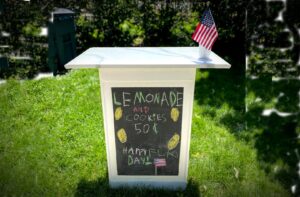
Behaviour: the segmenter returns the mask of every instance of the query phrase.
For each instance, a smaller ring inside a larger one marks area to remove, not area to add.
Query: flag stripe
[[[202,46],[203,45],[203,41],[206,36],[208,31],[209,31],[209,28],[205,27],[204,26],[204,31],[200,33],[202,34],[198,36],[201,36],[200,40],[199,38],[199,42]]]
[[[202,43],[204,47],[205,46],[207,49],[207,45],[210,43],[207,43],[210,38],[211,38],[212,34],[214,31],[214,29],[213,28],[209,28],[209,31],[205,34],[207,35],[203,36],[204,38]]]
[[[200,41],[203,46],[207,48],[206,43],[210,35],[212,29],[210,28],[206,28],[207,30],[203,36],[202,35],[202,40]]]
[[[202,27],[200,23],[199,23],[197,27],[197,31],[195,31],[194,36],[193,40],[194,38],[194,40],[198,40],[198,37],[199,33],[202,29]]]
[[[206,43],[205,43],[207,48],[208,46],[209,48],[210,42],[213,38],[215,36],[216,32],[214,28],[211,28],[210,35],[207,39]]]
[[[218,36],[218,34],[211,12],[209,8],[206,10],[205,10],[202,18],[200,22],[197,26],[192,36],[193,41],[194,40],[204,47],[210,50],[212,47]]]
[[[192,39],[196,40],[196,37],[198,34],[200,26],[200,24],[198,24],[195,31],[192,36]]]
[[[200,41],[200,44],[207,48],[207,45],[211,44],[206,42],[213,36],[212,33],[213,29],[209,29],[212,31],[206,31],[205,34],[204,33],[202,37],[204,38]]]
[[[216,39],[218,35],[219,34],[215,31],[214,31],[209,39],[208,43],[207,44],[207,48],[211,48],[212,45]]]
[[[217,35],[211,43],[209,47],[210,50],[217,39]]]
[[[210,28],[210,30],[206,36],[206,38],[204,42],[203,43],[203,47],[204,45],[207,49],[208,48],[211,42],[211,41],[214,37],[216,33],[213,28]]]
[[[200,36],[203,31],[205,31],[205,27],[206,26],[200,25],[199,31],[197,33],[197,37],[196,38],[198,43],[200,40],[201,36]]]
[[[211,49],[218,36],[218,34],[216,34],[212,39],[210,42],[210,45],[209,43],[208,48],[210,48]]]
[[[155,167],[159,167],[166,166],[166,160],[164,159],[154,159],[154,163]]]

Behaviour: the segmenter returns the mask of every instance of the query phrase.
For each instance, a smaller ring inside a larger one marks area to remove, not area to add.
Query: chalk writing
[[[142,91],[138,91],[134,93],[124,91],[121,92],[121,96],[118,100],[115,93],[113,93],[113,99],[114,105],[127,107],[128,106],[139,104],[157,104],[161,106],[165,106],[165,105],[170,107],[177,106],[177,107],[182,106],[183,97],[183,93],[181,92],[176,92],[172,91],[166,92],[165,91],[157,93],[145,93]]]
[[[162,148],[144,148],[132,147],[128,147],[124,146],[122,150],[122,154],[126,155],[139,156],[146,156],[150,158],[159,157],[173,158],[178,159],[179,153],[178,155],[178,151],[174,150],[174,151],[167,150]]]
[[[162,175],[178,175],[179,169],[180,146],[181,136],[182,113],[183,101],[183,88],[174,88],[170,87],[160,88],[150,88],[112,88],[112,99],[114,114],[114,121],[116,145],[117,170],[119,175],[151,175],[155,176]]]
[[[142,121],[153,122],[165,122],[167,121],[166,114],[159,114],[155,113],[151,114],[146,114],[148,115],[142,114],[133,113],[131,114],[127,114],[125,117],[126,121],[130,122],[135,121],[140,121],[144,122]]]

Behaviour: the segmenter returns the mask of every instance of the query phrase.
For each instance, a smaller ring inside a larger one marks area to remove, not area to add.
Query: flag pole
[[[200,59],[201,57],[201,55],[202,51],[201,53],[200,43],[198,43],[198,53]]]

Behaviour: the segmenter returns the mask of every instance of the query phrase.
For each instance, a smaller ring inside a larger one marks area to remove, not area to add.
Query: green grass
[[[259,153],[252,136],[245,128],[244,95],[243,85],[235,82],[240,79],[233,79],[226,71],[202,72],[197,74],[193,119],[188,182],[187,190],[183,191],[150,190],[142,189],[119,189],[113,190],[108,187],[108,179],[101,104],[98,74],[98,70],[79,70],[71,72],[64,76],[36,81],[17,81],[11,80],[4,84],[0,85],[0,196],[150,196],[290,196],[289,192],[283,183],[265,170],[263,166],[264,162],[260,160]],[[224,76],[218,79],[213,76]]]

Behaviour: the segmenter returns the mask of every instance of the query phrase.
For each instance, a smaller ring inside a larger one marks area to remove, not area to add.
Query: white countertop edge
[[[69,69],[92,68],[196,68],[219,69],[229,69],[231,65],[212,51],[209,59],[205,59],[195,58],[198,47],[93,47],[88,49],[66,64],[64,68]],[[164,53],[168,57],[175,54],[174,59],[170,61],[164,58]],[[122,57],[118,57],[121,51],[123,55],[125,49],[126,56]],[[111,58],[111,53],[116,52],[116,57]],[[161,61],[156,61],[152,58],[161,58],[162,57]],[[138,54],[136,60],[132,55]],[[156,53],[161,56],[152,56]],[[141,55],[145,59],[141,59],[139,55]],[[145,55],[145,53],[149,53],[149,56]],[[120,61],[121,58],[123,60],[124,57],[124,61]],[[128,60],[128,55],[130,57]]]
[[[175,64],[169,65],[156,65],[148,64],[150,65],[144,64],[142,65],[144,66],[139,66],[139,64],[135,65],[136,64],[125,65],[127,64],[117,65],[114,64],[110,65],[108,64],[104,65],[86,64],[82,65],[78,64],[69,64],[65,65],[66,70],[67,69],[73,69],[92,68],[194,68],[221,69],[228,69],[232,66],[230,64],[216,65],[202,64],[194,66],[195,65],[180,65],[182,64],[174,65]]]

